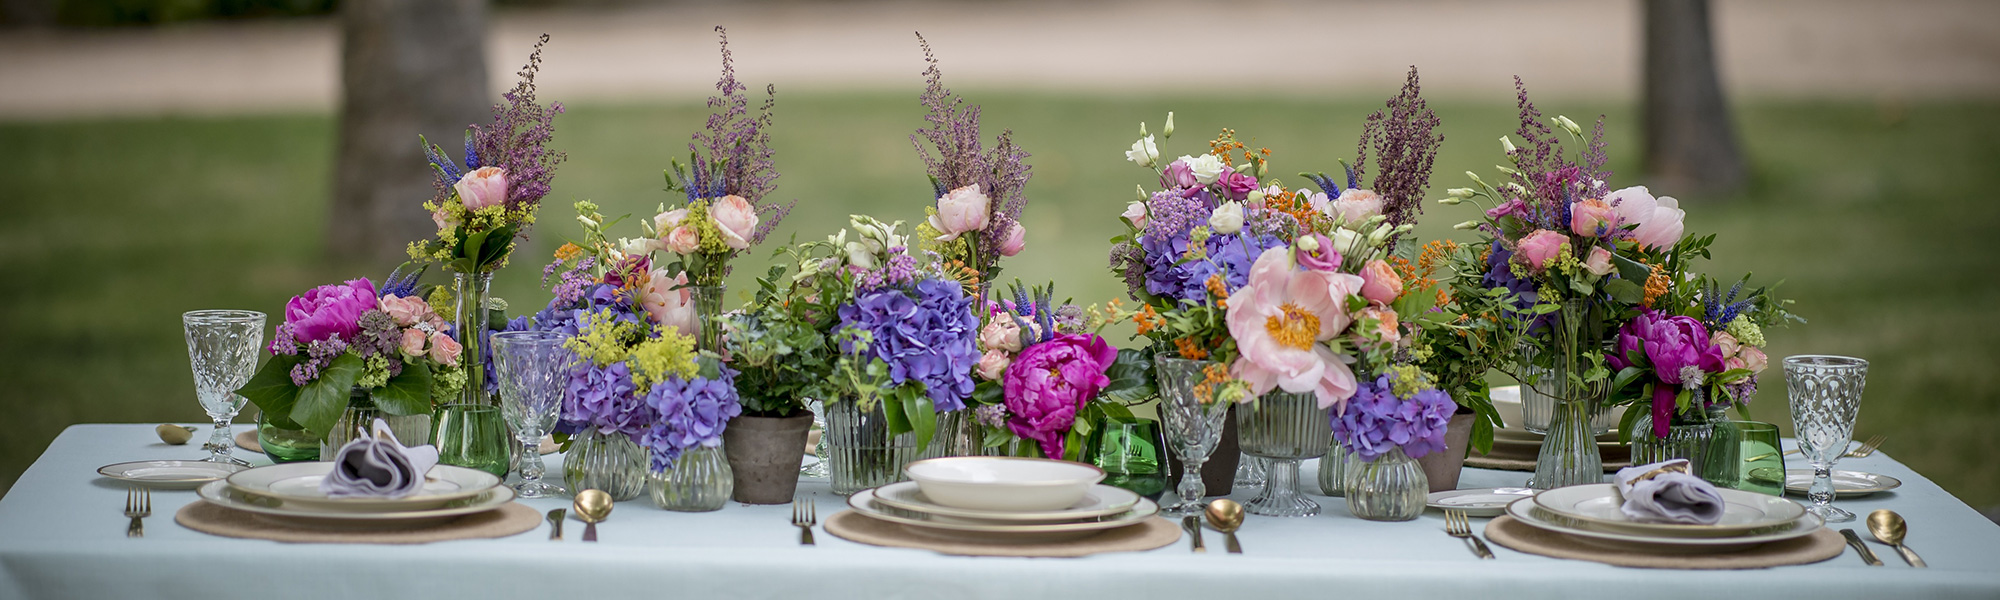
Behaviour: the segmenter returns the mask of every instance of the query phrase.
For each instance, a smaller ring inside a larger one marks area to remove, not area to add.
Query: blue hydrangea
[[[944,279],[925,279],[908,289],[889,287],[857,291],[852,302],[839,308],[840,325],[871,333],[872,340],[865,349],[856,348],[853,340],[843,342],[842,352],[864,355],[884,362],[888,366],[891,385],[921,384],[937,411],[955,411],[963,408],[975,385],[971,374],[980,356],[976,345],[979,321],[972,307],[975,299],[965,294],[960,283]]]
[[[1391,377],[1385,373],[1374,380],[1361,383],[1343,411],[1329,414],[1334,437],[1356,456],[1371,462],[1399,446],[1413,459],[1447,449],[1444,438],[1447,425],[1457,407],[1448,394],[1431,386],[1418,391],[1409,398],[1399,398],[1392,391]]]
[[[658,420],[639,438],[638,443],[649,450],[652,470],[658,472],[666,470],[684,451],[699,447],[719,447],[728,421],[742,413],[733,381],[734,371],[724,367],[719,378],[703,378],[685,379],[673,377],[654,385],[644,397],[644,403],[658,416]]]

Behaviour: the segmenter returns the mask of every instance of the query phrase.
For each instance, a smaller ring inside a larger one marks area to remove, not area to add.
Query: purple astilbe
[[[942,85],[939,62],[928,43],[919,33],[917,37],[925,55],[927,88],[919,99],[928,111],[925,119],[930,125],[910,137],[934,185],[935,196],[941,197],[951,190],[978,183],[989,199],[990,216],[987,227],[979,236],[979,265],[973,265],[983,274],[991,275],[1001,255],[999,248],[1025,208],[1024,188],[1031,176],[1031,167],[1022,162],[1031,155],[1014,143],[1010,129],[995,136],[995,146],[990,150],[984,149],[980,140],[980,106],[970,106]]]
[[[775,189],[779,174],[775,169],[769,130],[772,125],[775,102],[775,86],[766,85],[766,97],[754,117],[750,115],[747,86],[736,79],[725,27],[717,26],[722,62],[722,74],[716,85],[719,95],[708,97],[707,107],[720,110],[709,116],[704,130],[695,133],[689,145],[693,163],[683,186],[689,201],[735,195],[744,198],[757,212],[760,221],[749,241],[753,244],[760,243],[782,220],[797,203],[763,203],[765,196]]]
[[[1435,157],[1444,139],[1444,135],[1435,132],[1441,121],[1420,96],[1418,70],[1413,66],[1400,93],[1386,102],[1387,112],[1377,111],[1368,117],[1359,143],[1358,154],[1350,181],[1364,175],[1368,151],[1372,147],[1379,172],[1373,180],[1372,187],[1384,200],[1383,213],[1392,225],[1412,223],[1421,212],[1422,196],[1427,186]]]
[[[546,146],[553,136],[553,118],[565,110],[559,101],[545,106],[537,103],[534,79],[541,65],[542,48],[551,38],[544,33],[535,45],[528,62],[518,73],[521,79],[512,90],[501,95],[506,102],[494,105],[494,120],[487,128],[474,125],[467,143],[467,171],[482,166],[500,167],[506,171],[509,189],[505,206],[510,210],[532,211],[549,191],[556,166],[567,158],[565,153],[552,151]],[[451,186],[441,175],[437,183],[440,204],[449,198]]]

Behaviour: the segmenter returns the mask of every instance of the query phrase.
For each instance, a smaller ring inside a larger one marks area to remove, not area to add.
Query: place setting
[[[924,549],[947,554],[1007,556],[1082,556],[1096,553],[1151,550],[1178,541],[1181,532],[1173,523],[1157,517],[1160,505],[1131,491],[1098,483],[1106,476],[1103,470],[1088,464],[1022,457],[948,457],[911,462],[905,469],[911,480],[858,491],[846,498],[847,509],[824,520],[827,533],[863,544]]]

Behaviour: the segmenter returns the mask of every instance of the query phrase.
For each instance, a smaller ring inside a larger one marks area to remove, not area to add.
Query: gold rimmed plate
[[[1075,521],[1100,518],[1129,511],[1141,499],[1137,494],[1120,488],[1099,484],[1093,486],[1077,504],[1062,510],[1023,512],[982,510],[946,506],[930,501],[915,482],[905,481],[882,486],[874,490],[875,500],[887,507],[940,516],[999,522],[1041,523]]]
[[[417,493],[400,498],[330,497],[319,491],[320,482],[331,473],[334,462],[300,462],[259,467],[232,474],[226,480],[230,486],[251,494],[279,498],[294,506],[312,506],[322,511],[367,512],[400,512],[440,507],[457,500],[478,496],[500,485],[500,478],[482,471],[450,465],[436,465],[426,475],[426,481]]]
[[[1831,480],[1836,497],[1856,497],[1893,490],[1903,485],[1900,480],[1892,476],[1856,471],[1831,471]],[[1784,472],[1784,487],[1788,492],[1799,495],[1807,494],[1815,475],[1811,469],[1791,469]]]
[[[1098,532],[1140,524],[1157,513],[1158,505],[1142,497],[1126,512],[1097,519],[1058,523],[998,523],[912,512],[884,505],[877,500],[873,489],[859,491],[849,497],[848,504],[856,513],[869,518],[898,524],[915,533],[946,539],[966,539],[1006,543],[1034,543],[1058,541],[1087,537]]]
[[[98,473],[108,478],[160,489],[195,489],[207,483],[224,479],[235,473],[243,471],[249,467],[232,464],[190,460],[156,460],[118,463],[99,467]]]
[[[1729,537],[1794,521],[1807,512],[1802,505],[1781,497],[1724,488],[1715,490],[1724,502],[1723,513],[1719,521],[1712,525],[1644,522],[1633,520],[1621,511],[1622,500],[1613,484],[1588,484],[1546,490],[1535,494],[1532,499],[1537,507],[1552,514],[1576,521],[1588,523],[1596,528],[1654,535],[1686,537]]]
[[[1640,549],[1667,554],[1708,553],[1741,550],[1772,542],[1793,539],[1809,535],[1824,526],[1817,516],[1807,513],[1789,522],[1739,535],[1723,537],[1691,537],[1604,529],[1593,523],[1575,520],[1544,510],[1530,498],[1523,498],[1508,505],[1506,513],[1525,525],[1565,535],[1581,543],[1620,549]]]
[[[281,498],[247,492],[221,480],[202,485],[196,492],[204,501],[293,525],[329,529],[371,529],[417,527],[445,522],[458,517],[494,510],[514,500],[515,494],[511,488],[500,485],[478,495],[450,501],[441,506],[418,510],[383,512],[357,512],[325,509],[317,506],[296,504]]]

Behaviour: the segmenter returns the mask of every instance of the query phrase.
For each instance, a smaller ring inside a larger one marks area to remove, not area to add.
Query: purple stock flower
[[[938,411],[958,411],[974,389],[973,368],[981,356],[976,345],[979,321],[972,308],[974,299],[964,294],[962,284],[944,279],[928,279],[919,282],[910,290],[892,287],[857,290],[853,301],[837,310],[842,326],[869,332],[873,338],[865,349],[858,349],[852,340],[842,342],[842,351],[881,360],[888,366],[892,385],[914,382],[922,385]]]
[[[1401,447],[1412,459],[1448,449],[1444,440],[1445,430],[1457,406],[1445,392],[1429,387],[1419,390],[1409,398],[1399,398],[1393,394],[1390,375],[1385,374],[1372,381],[1362,382],[1344,410],[1330,415],[1334,437],[1358,457],[1371,462],[1396,447]]]
[[[1074,425],[1077,414],[1104,387],[1111,383],[1105,372],[1117,357],[1117,351],[1097,335],[1060,335],[1049,341],[1025,348],[1006,370],[1003,381],[1005,407],[1011,415],[1006,422],[1007,427],[1019,437],[1037,441],[1046,458],[1060,459],[1065,455],[1064,440]]]
[[[652,471],[665,471],[684,451],[698,447],[717,447],[729,420],[740,415],[741,409],[733,381],[733,372],[724,366],[720,379],[703,378],[687,379],[673,377],[654,385],[644,397],[644,404],[660,417],[638,440],[639,444],[649,449]]]

